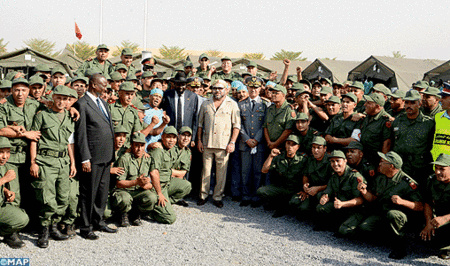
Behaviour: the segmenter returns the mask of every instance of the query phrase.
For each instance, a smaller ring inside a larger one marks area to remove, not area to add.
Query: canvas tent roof
[[[382,56],[370,56],[370,57],[357,66],[349,72],[348,80],[363,80],[368,79],[383,83],[390,88],[396,87],[401,90],[406,91],[410,89],[413,83],[421,79],[424,72],[434,68],[444,62],[440,60],[422,59],[415,59],[397,58]]]
[[[318,58],[308,66],[302,71],[302,77],[307,80],[312,81],[319,79],[319,77],[323,78],[327,78],[334,82],[338,82],[342,83],[347,80],[348,72],[356,66],[362,62],[358,61],[346,61],[338,60],[320,59]]]
[[[8,69],[20,70],[20,69],[26,74],[34,74],[33,69],[35,65],[42,64],[47,64],[51,68],[59,65],[63,67],[72,78],[73,76],[69,65],[57,59],[48,56],[33,50],[29,48],[23,48],[23,49],[8,53],[0,56],[0,67],[4,69],[3,71],[5,74]]]
[[[424,74],[423,80],[439,82],[441,80],[445,82],[446,82],[450,80],[450,60],[432,69]]]
[[[66,48],[65,48],[60,55],[59,55],[55,58],[67,64],[72,70],[76,70],[77,69],[82,65],[83,61]]]

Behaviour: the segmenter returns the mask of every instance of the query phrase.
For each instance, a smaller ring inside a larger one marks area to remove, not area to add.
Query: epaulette
[[[406,175],[403,178],[409,185],[413,190],[417,189],[417,185],[418,185],[416,181],[410,177]]]

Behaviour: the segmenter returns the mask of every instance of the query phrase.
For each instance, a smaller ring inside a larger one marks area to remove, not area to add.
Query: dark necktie
[[[177,111],[176,118],[176,127],[179,131],[182,126],[182,102],[181,95],[178,95]]]
[[[252,104],[252,112],[256,111],[255,110],[256,102],[255,100],[251,100]]]
[[[97,104],[99,108],[103,114],[106,118],[107,119],[108,119],[108,115],[107,114],[102,107],[101,103],[99,98],[97,98]]]

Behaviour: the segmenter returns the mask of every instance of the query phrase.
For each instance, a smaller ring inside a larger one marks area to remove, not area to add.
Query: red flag
[[[81,40],[82,36],[81,32],[76,22],[75,23],[75,34],[78,39]]]

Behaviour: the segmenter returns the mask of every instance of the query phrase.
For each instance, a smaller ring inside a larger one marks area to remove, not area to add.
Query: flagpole
[[[147,50],[147,33],[148,9],[148,0],[144,0],[145,4],[144,11],[144,32],[143,37],[144,35],[143,46],[144,50]]]
[[[103,19],[103,0],[100,0],[100,21],[99,38],[99,44],[102,44],[103,40],[102,39],[102,35]]]

